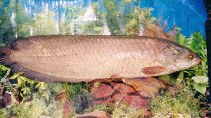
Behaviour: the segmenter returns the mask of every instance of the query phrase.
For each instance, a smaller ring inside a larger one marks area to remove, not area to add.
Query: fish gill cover
[[[7,117],[43,117],[47,116],[54,117],[79,117],[90,116],[123,117],[132,118],[148,116],[151,117],[161,117],[165,116],[174,117],[197,117],[206,115],[207,111],[207,102],[206,98],[208,85],[207,70],[206,44],[204,38],[204,23],[206,15],[202,0],[195,1],[187,0],[170,1],[152,0],[148,1],[144,0],[122,0],[90,0],[86,1],[82,0],[60,0],[56,1],[52,0],[8,0],[4,1],[0,1],[0,36],[1,46],[10,46],[15,39],[24,38],[29,41],[26,37],[41,35],[134,35],[147,36],[166,39],[177,42],[181,45],[190,49],[202,58],[201,63],[191,68],[174,73],[157,77],[142,78],[136,79],[120,78],[114,73],[110,79],[106,80],[97,80],[86,83],[46,83],[31,79],[25,78],[23,72],[12,73],[10,68],[1,65],[0,107],[1,105],[0,116]],[[156,67],[156,70],[149,67],[143,72],[160,72],[164,67]],[[57,68],[60,73],[65,71]],[[88,112],[92,113],[81,115],[77,115]],[[187,58],[193,58],[191,53]],[[97,109],[106,112],[96,112]],[[1,57],[8,56],[3,53]],[[25,47],[20,42],[21,47]],[[52,43],[47,43],[44,47]],[[10,51],[4,50],[5,53]],[[149,60],[149,57],[144,60]],[[31,59],[25,60],[30,61]]]

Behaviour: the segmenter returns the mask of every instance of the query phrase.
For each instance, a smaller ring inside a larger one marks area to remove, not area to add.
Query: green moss
[[[98,105],[90,108],[85,111],[86,112],[92,112],[97,110],[101,111],[105,111],[107,113],[112,114],[112,118],[140,118],[144,117],[144,109],[142,109],[138,110],[131,107],[127,105],[123,104],[117,105],[119,106],[114,106],[114,104],[110,104],[106,105],[103,104],[99,105]]]
[[[112,116],[112,118],[144,118],[144,109],[142,109],[138,110],[130,107],[124,104],[122,104],[120,105],[114,109]]]
[[[48,83],[48,89],[51,91],[52,95],[57,95],[61,93],[63,91],[64,91],[63,83]]]
[[[87,84],[82,82],[80,83],[63,83],[63,86],[67,93],[69,98],[70,98],[74,95],[77,95],[89,93]]]
[[[170,75],[163,75],[158,77],[159,79],[164,81],[171,85],[174,85],[176,80]]]
[[[154,117],[163,117],[168,115],[171,117],[176,118],[180,116],[181,115],[187,117],[193,117],[195,118],[200,116],[201,112],[200,104],[198,99],[194,98],[194,94],[191,92],[183,92],[185,91],[178,93],[173,95],[169,93],[168,92],[161,95],[156,96],[155,98],[151,99],[150,108]]]
[[[103,28],[103,24],[102,20],[98,21],[95,21],[97,22],[91,21],[83,24],[83,26],[81,26],[81,32],[82,30],[81,34],[92,35],[98,35],[102,34]]]
[[[10,116],[7,110],[5,109],[0,109],[0,118],[9,118]]]
[[[10,108],[7,108],[7,113],[9,110],[11,115],[12,113],[15,117],[20,118],[38,118],[42,116],[48,116],[54,118],[62,118],[63,116],[62,109],[63,111],[62,103],[58,101],[55,101],[53,97],[47,101],[43,98],[40,98],[36,95],[35,95],[32,101],[26,102],[22,102],[19,104],[14,105]]]
[[[93,112],[94,110],[105,111],[107,113],[112,114],[112,113],[114,110],[115,109],[113,104],[107,104],[109,105],[101,104],[99,105],[97,105],[93,107],[91,107],[85,110],[85,112],[89,113],[87,112]]]

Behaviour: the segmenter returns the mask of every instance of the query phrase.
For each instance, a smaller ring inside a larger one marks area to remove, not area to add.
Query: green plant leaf
[[[37,88],[42,89],[46,89],[46,84],[44,82],[40,82],[34,87]]]
[[[22,79],[18,78],[17,80],[18,82],[17,86],[20,87],[24,84],[24,81]]]
[[[180,85],[182,82],[184,78],[184,71],[181,71],[178,76],[177,80],[176,81],[176,85]]]
[[[208,83],[208,77],[206,76],[193,76],[192,79],[193,79],[195,83]]]
[[[10,70],[11,69],[2,65],[0,65],[1,70],[6,71]]]
[[[29,79],[23,76],[19,76],[18,79],[20,79],[25,82],[29,82],[30,84],[29,80],[30,81]]]
[[[207,85],[203,84],[194,83],[193,85],[194,89],[201,93],[201,94],[205,94]]]
[[[186,38],[185,36],[181,34],[177,34],[176,37],[176,39],[177,43],[178,43],[184,46],[188,44],[185,43],[187,43]]]
[[[14,73],[13,76],[10,77],[10,79],[15,79],[21,75],[22,74],[24,73],[22,72],[18,72],[20,73]]]
[[[23,91],[23,94],[30,94],[31,92],[30,93],[30,88],[26,87],[22,88],[21,91]]]
[[[94,27],[94,30],[100,32],[98,31],[102,31],[103,28],[101,27]]]

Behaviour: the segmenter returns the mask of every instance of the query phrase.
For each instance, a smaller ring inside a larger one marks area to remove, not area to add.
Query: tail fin
[[[13,50],[9,48],[5,47],[0,47],[0,64],[4,64],[2,65],[8,66],[12,64],[13,63],[15,62],[11,61],[9,56]]]

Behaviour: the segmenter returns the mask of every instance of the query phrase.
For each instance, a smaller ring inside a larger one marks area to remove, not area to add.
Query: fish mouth
[[[197,64],[195,65],[198,65],[202,60],[199,56],[199,58],[196,58],[192,61]]]
[[[178,68],[184,67],[184,69],[187,69],[194,66],[198,65],[202,60],[200,57],[198,58],[196,58],[192,60],[189,64],[182,65],[182,66],[174,64],[175,67]]]

